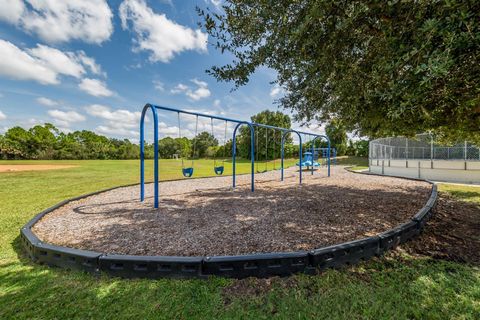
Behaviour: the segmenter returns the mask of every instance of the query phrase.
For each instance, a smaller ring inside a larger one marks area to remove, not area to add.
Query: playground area
[[[173,181],[160,183],[160,205],[158,209],[153,209],[153,184],[147,184],[145,189],[146,199],[141,203],[138,198],[138,186],[126,187],[105,192],[69,203],[51,212],[33,226],[32,230],[42,241],[62,246],[115,254],[142,255],[195,256],[230,255],[308,250],[375,235],[405,222],[426,203],[430,195],[431,186],[424,182],[351,173],[339,166],[332,168],[332,175],[329,179],[324,167],[313,174],[305,173],[302,185],[298,184],[298,167],[286,169],[283,183],[279,182],[279,171],[272,171],[256,175],[256,192],[250,192],[249,175],[238,175],[236,189],[230,188],[231,177],[220,177]]]
[[[91,272],[105,271],[113,275],[129,277],[202,277],[213,275],[241,278],[251,276],[260,277],[298,273],[314,273],[326,268],[337,268],[376,256],[418,235],[431,215],[437,199],[437,188],[428,182],[352,173],[336,165],[336,153],[327,135],[256,122],[252,122],[149,104],[142,109],[140,124],[140,184],[101,191],[65,201],[40,213],[21,229],[22,242],[33,261],[68,268],[78,268]],[[166,169],[160,158],[159,125],[159,112],[174,113],[179,123],[175,151],[183,179],[160,183],[160,174]],[[213,158],[210,178],[198,178],[199,136],[205,136],[216,142],[214,121],[222,123],[223,143],[215,151],[223,151],[220,159]],[[145,118],[148,110],[153,115],[153,182],[147,182]],[[188,152],[181,127],[181,115],[190,117],[194,137]],[[239,150],[248,151],[243,155],[251,167],[247,175],[236,171]],[[287,166],[286,149],[295,150],[297,160],[292,167]],[[229,123],[233,124],[230,142],[231,160],[226,160]],[[211,133],[197,131],[206,124],[210,126]],[[231,161],[231,176],[226,176],[226,165]],[[268,172],[268,163],[272,159],[274,169]],[[259,159],[264,161],[263,171],[258,167]],[[261,148],[260,140],[265,142]]]

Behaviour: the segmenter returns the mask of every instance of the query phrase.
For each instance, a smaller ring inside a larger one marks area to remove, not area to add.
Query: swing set
[[[263,173],[268,171],[268,165],[269,161],[268,157],[269,147],[268,149],[269,141],[268,134],[269,130],[273,130],[270,128],[265,128],[265,156],[263,160],[264,162],[264,170],[260,171],[258,166],[260,159],[260,154],[258,153],[255,154],[256,158],[256,173]],[[273,170],[276,170],[276,136],[275,134],[277,130],[274,129],[273,132]],[[259,135],[255,135],[255,150],[259,150],[258,145]],[[258,128],[261,129],[260,125]],[[260,124],[256,124],[254,125],[258,125]]]
[[[276,132],[280,130],[281,136],[281,181],[284,181],[284,145],[286,136],[292,133],[297,134],[299,139],[299,183],[302,183],[302,134],[313,138],[312,143],[312,151],[316,139],[325,139],[330,151],[330,141],[328,136],[305,132],[301,131],[245,121],[218,116],[210,115],[168,107],[149,104],[146,104],[142,110],[140,122],[140,200],[144,202],[145,196],[145,117],[148,110],[151,110],[153,116],[154,162],[154,207],[158,209],[159,203],[159,132],[158,111],[167,111],[177,113],[178,123],[178,137],[182,138],[180,115],[186,114],[195,116],[195,136],[193,143],[193,151],[190,160],[184,158],[184,154],[180,151],[182,175],[187,178],[191,178],[194,174],[197,137],[198,131],[198,124],[199,118],[205,118],[210,120],[212,136],[214,136],[214,120],[225,122],[223,145],[223,159],[218,161],[215,153],[214,158],[213,170],[216,175],[223,175],[225,171],[226,148],[228,123],[235,123],[232,138],[232,187],[236,188],[236,137],[238,130],[241,126],[247,126],[250,131],[250,158],[251,192],[255,190],[255,183],[254,176],[256,171],[258,172],[258,163],[259,157],[255,152],[258,141],[255,134],[255,129],[265,128],[265,155],[264,159],[265,163],[264,172],[268,170],[268,148],[269,138],[268,131],[273,129],[273,162],[274,170],[276,170]],[[327,154],[327,173],[330,177],[330,153],[328,150]],[[257,161],[257,171],[255,168],[255,161]]]
[[[191,158],[191,162],[189,167],[186,167],[184,157],[182,156],[183,152],[181,150],[180,152],[182,172],[183,176],[189,178],[193,176],[194,170],[194,159],[196,152],[196,146],[198,130],[198,123],[199,115],[196,115],[195,128],[195,133],[193,141],[193,152]],[[216,175],[223,175],[225,166],[226,151],[226,147],[227,131],[228,122],[229,121],[225,120],[224,136],[223,143],[223,160],[221,161],[221,165],[217,163],[216,152],[214,152],[214,163],[213,170]],[[181,130],[180,111],[177,112],[178,124],[178,134],[180,140],[182,137]],[[214,130],[213,117],[211,117],[211,133],[212,137],[215,137]]]

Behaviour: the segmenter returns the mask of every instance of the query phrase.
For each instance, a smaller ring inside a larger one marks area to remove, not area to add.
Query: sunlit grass
[[[465,185],[451,184],[441,183],[438,190],[446,192],[450,194],[459,199],[470,202],[480,203],[480,186],[471,186]]]
[[[456,263],[406,256],[402,258],[382,258],[354,267],[338,271],[329,271],[319,276],[299,275],[283,279],[255,282],[243,285],[250,290],[236,290],[233,296],[224,293],[225,288],[237,284],[235,280],[216,278],[205,280],[123,280],[40,266],[32,263],[23,256],[19,239],[19,228],[40,211],[67,198],[114,186],[138,182],[139,169],[138,161],[23,161],[20,163],[73,164],[79,167],[59,170],[0,173],[0,319],[225,319],[244,318],[263,319],[275,318],[286,319],[448,319],[478,319],[480,312],[480,271],[475,267]],[[180,162],[173,160],[161,160],[160,174],[161,180],[182,178]],[[201,160],[196,163],[195,177],[214,175],[212,161]],[[462,192],[475,192],[473,196],[451,193],[480,203],[479,195],[474,191],[462,189]],[[238,167],[238,173],[249,173],[250,164],[242,160]],[[147,177],[152,178],[152,164],[149,160],[147,167]],[[360,159],[350,159],[351,164],[361,165]],[[20,162],[1,161],[0,164],[15,164]],[[226,162],[226,175],[232,166]]]

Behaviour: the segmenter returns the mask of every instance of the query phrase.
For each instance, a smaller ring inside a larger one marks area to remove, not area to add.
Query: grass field
[[[415,257],[405,254],[389,255],[363,264],[338,271],[332,270],[318,276],[301,275],[280,279],[257,280],[253,279],[241,281],[218,278],[206,280],[123,280],[49,268],[30,263],[23,255],[19,241],[19,228],[41,210],[70,197],[101,189],[138,181],[138,161],[37,161],[13,162],[0,161],[0,164],[39,163],[48,164],[74,164],[80,167],[60,170],[0,173],[0,319],[210,319],[214,318],[297,319],[313,318],[320,319],[480,319],[480,272],[478,267],[423,257]],[[480,204],[480,188],[464,187],[460,189],[444,184],[441,189],[459,198]],[[160,179],[181,178],[179,163],[162,161]],[[197,176],[213,175],[212,162],[199,161],[195,172]],[[241,162],[238,168],[238,172],[249,172],[249,163]],[[362,165],[359,159],[344,159],[342,164]],[[151,178],[151,162],[146,175]],[[227,165],[226,175],[232,169]]]

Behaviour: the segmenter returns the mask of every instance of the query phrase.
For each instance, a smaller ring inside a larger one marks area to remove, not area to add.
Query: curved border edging
[[[68,269],[81,270],[95,274],[103,272],[113,276],[128,278],[205,278],[213,275],[233,278],[286,276],[296,273],[304,273],[311,274],[330,268],[336,268],[357,263],[379,255],[413,238],[421,233],[427,221],[431,217],[438,197],[437,186],[430,181],[398,177],[404,179],[425,181],[432,185],[431,194],[425,206],[421,209],[407,222],[387,231],[374,236],[308,251],[263,253],[246,255],[202,257],[118,255],[70,248],[44,243],[31,231],[31,227],[45,215],[70,202],[108,191],[133,185],[132,184],[105,189],[63,201],[39,213],[21,228],[21,241],[28,256],[35,262]]]

